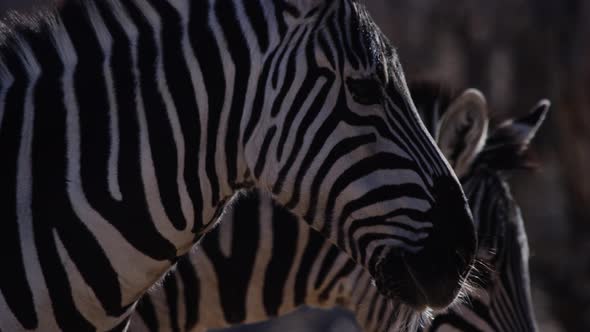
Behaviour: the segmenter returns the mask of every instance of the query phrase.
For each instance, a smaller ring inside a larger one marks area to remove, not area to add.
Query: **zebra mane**
[[[29,31],[34,32],[41,31],[43,27],[52,25],[55,20],[55,16],[62,1],[52,0],[31,0],[27,1],[16,1],[5,4],[0,8],[0,46],[3,47],[12,41],[19,32],[25,32]]]

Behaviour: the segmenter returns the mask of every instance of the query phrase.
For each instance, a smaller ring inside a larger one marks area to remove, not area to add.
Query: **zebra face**
[[[268,58],[275,68],[274,93],[267,94],[261,122],[265,127],[257,128],[256,137],[250,141],[259,143],[246,148],[254,158],[246,156],[258,186],[271,189],[278,201],[305,219],[371,272],[380,291],[387,296],[398,298],[417,308],[446,306],[455,298],[470,268],[475,246],[475,236],[470,213],[460,186],[453,172],[420,121],[410,97],[396,53],[359,3],[352,1],[285,1],[281,17],[281,40]]]

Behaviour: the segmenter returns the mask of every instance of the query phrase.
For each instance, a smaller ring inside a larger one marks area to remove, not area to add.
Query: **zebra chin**
[[[414,253],[393,248],[384,254],[375,265],[371,272],[379,292],[387,297],[401,301],[415,309],[421,311],[427,308],[438,310],[447,308],[456,298],[461,291],[473,265],[477,243],[471,213],[463,196],[455,192],[461,190],[459,185],[450,179],[440,179],[436,181],[434,193],[437,199],[435,205],[428,214],[434,226],[423,243],[422,249]]]

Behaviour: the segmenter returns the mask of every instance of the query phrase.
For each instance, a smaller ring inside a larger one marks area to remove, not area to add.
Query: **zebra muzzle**
[[[435,186],[436,204],[428,214],[433,222],[433,228],[424,242],[422,249],[414,253],[393,248],[382,257],[371,272],[379,291],[387,297],[398,299],[418,310],[423,310],[427,307],[434,309],[443,309],[453,302],[462,289],[473,264],[477,244],[474,227],[470,211],[458,185],[445,181],[443,185]]]

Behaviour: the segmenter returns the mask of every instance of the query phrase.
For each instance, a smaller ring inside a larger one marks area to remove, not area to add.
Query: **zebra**
[[[124,330],[138,299],[185,253],[215,226],[227,203],[244,187],[269,191],[278,202],[321,232],[371,273],[382,295],[398,298],[418,312],[427,307],[442,308],[454,300],[471,268],[477,242],[470,212],[456,176],[422,124],[409,94],[397,54],[357,0],[193,0],[70,0],[58,8],[43,4],[28,13],[10,12],[0,28],[0,146],[3,170],[0,174],[0,241],[7,273],[0,274],[0,330]]]
[[[547,100],[540,100],[526,115],[519,118],[506,120],[496,126],[487,139],[483,148],[471,163],[470,170],[464,173],[457,172],[474,213],[479,247],[476,255],[478,262],[476,271],[472,277],[475,282],[474,290],[462,301],[435,316],[422,331],[481,331],[490,332],[537,331],[537,327],[532,303],[528,262],[529,258],[529,248],[523,220],[520,210],[511,194],[506,177],[511,170],[532,168],[536,166],[527,153],[528,147],[546,117],[551,103]],[[419,96],[430,93],[428,86],[421,86],[418,92],[413,94],[415,100],[425,100]],[[429,131],[436,128],[432,119],[424,119]],[[431,103],[416,103],[419,109],[433,107]],[[445,146],[443,134],[437,140]],[[446,104],[443,99],[439,106]],[[452,148],[445,155],[450,155]],[[458,127],[459,132],[465,128]]]
[[[303,305],[321,308],[343,307],[353,312],[363,331],[414,331],[429,321],[427,313],[416,315],[401,302],[383,297],[373,286],[370,274],[317,232],[263,193],[255,191],[245,193],[243,198],[232,205],[218,228],[202,241],[200,248],[179,260],[176,270],[164,280],[161,288],[156,288],[142,299],[131,324],[130,331],[199,331],[261,321],[288,313]],[[548,101],[542,101],[524,118],[505,122],[488,133],[488,113],[485,98],[478,90],[470,89],[456,97],[436,85],[416,83],[410,88],[419,112],[460,175],[473,212],[480,243],[477,255],[479,270],[473,282],[475,289],[446,312],[437,313],[428,331],[446,331],[449,326],[466,331],[534,331],[535,327],[529,288],[528,249],[522,218],[501,172],[519,167],[525,163],[501,164],[508,162],[525,162],[523,155],[544,118],[549,106]],[[241,233],[255,230],[256,235],[244,238]]]

